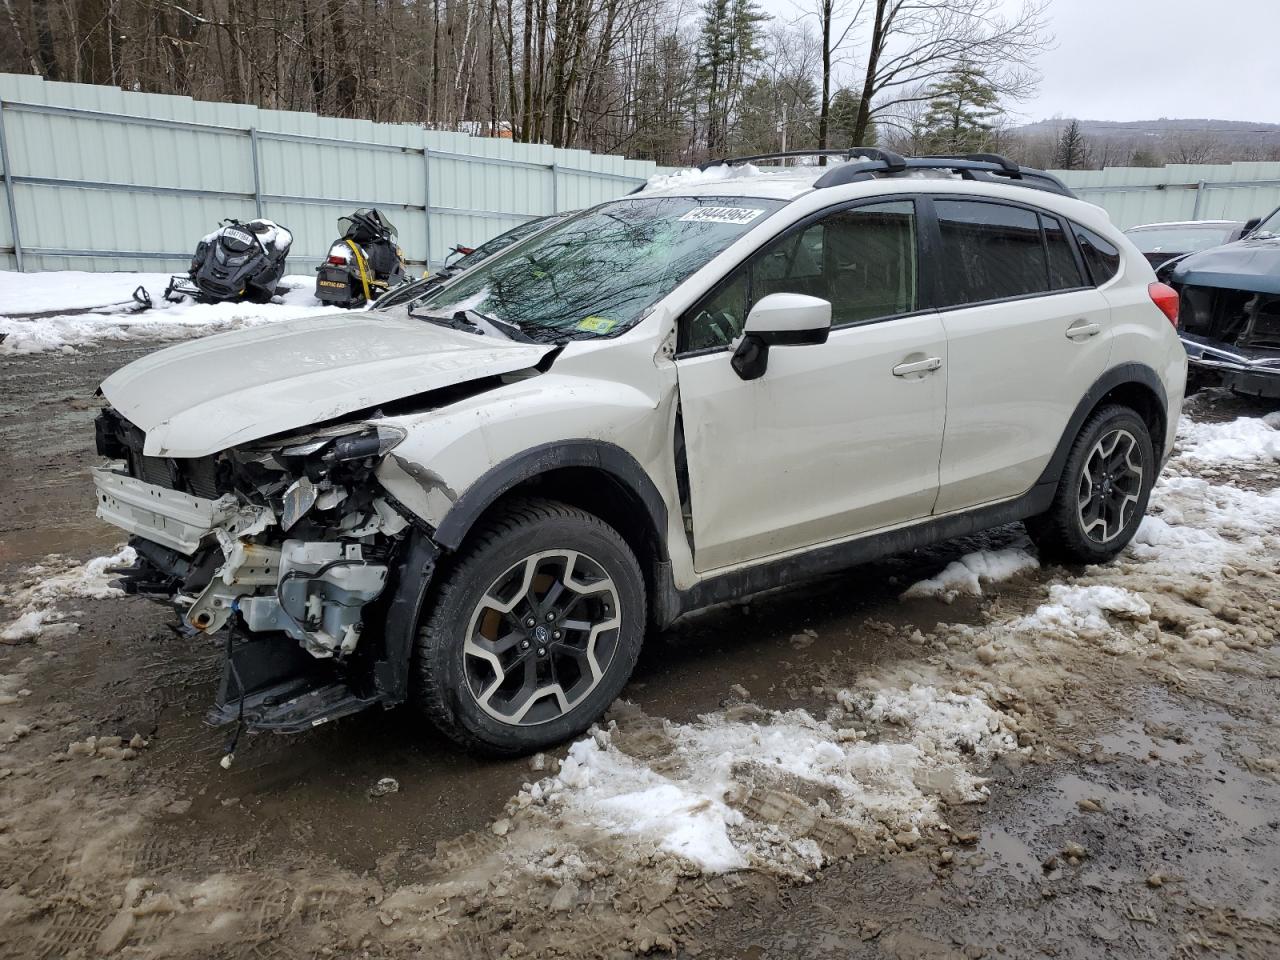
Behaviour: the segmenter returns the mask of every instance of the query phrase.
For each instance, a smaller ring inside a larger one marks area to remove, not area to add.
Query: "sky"
[[[1059,115],[1094,120],[1134,120],[1166,118],[1207,118],[1280,123],[1280,57],[1275,56],[1280,29],[1280,0],[1049,0],[1048,13],[1055,46],[1041,55],[1038,66],[1043,78],[1035,93],[1022,102],[1007,105],[1017,121],[1029,122]],[[800,10],[814,9],[813,0],[759,0],[763,9],[781,19],[794,20]],[[841,79],[848,84],[860,68],[863,51],[855,46]],[[1021,0],[1001,0],[1012,13],[1021,6]]]

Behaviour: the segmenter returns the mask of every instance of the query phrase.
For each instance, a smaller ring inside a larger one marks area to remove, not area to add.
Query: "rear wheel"
[[[444,580],[417,637],[418,703],[445,734],[469,749],[490,754],[515,755],[547,747],[584,731],[621,692],[634,666],[643,637],[645,622],[644,581],[632,551],[613,528],[581,510],[549,501],[527,501],[513,505],[487,523],[471,540]]]
[[[1156,466],[1151,436],[1145,423],[1132,409],[1113,404],[1098,410],[1087,420],[1070,451],[1050,510],[1026,522],[1027,530],[1044,558],[1079,563],[1099,563],[1112,559],[1130,542],[1144,514],[1155,478]]]

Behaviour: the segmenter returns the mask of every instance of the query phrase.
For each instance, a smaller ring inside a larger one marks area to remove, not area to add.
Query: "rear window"
[[[1037,214],[1031,210],[997,203],[961,200],[935,200],[946,267],[941,295],[943,306],[954,306],[1024,296],[1047,291],[1049,270]]]
[[[1168,253],[1172,255],[1196,252],[1227,243],[1235,231],[1236,225],[1197,226],[1187,225],[1133,230],[1126,233],[1142,253]]]
[[[1099,286],[1109,281],[1118,273],[1120,265],[1120,254],[1116,247],[1098,234],[1078,225],[1073,225],[1077,240],[1094,285]]]

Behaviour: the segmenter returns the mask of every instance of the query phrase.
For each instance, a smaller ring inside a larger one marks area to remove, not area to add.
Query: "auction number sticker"
[[[766,211],[762,209],[721,206],[705,206],[691,211],[679,218],[681,221],[738,224],[748,224]]]

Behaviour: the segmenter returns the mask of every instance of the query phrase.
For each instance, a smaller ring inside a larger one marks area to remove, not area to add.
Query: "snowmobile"
[[[172,302],[181,302],[184,296],[191,296],[200,302],[242,301],[265,303],[278,293],[277,285],[284,274],[286,258],[294,238],[289,230],[268,219],[256,219],[243,223],[234,219],[223,220],[219,229],[201,239],[197,246],[187,276],[172,276],[163,298]]]
[[[332,244],[325,261],[317,270],[316,298],[335,306],[353,308],[375,301],[384,293],[407,279],[402,250],[396,243],[397,232],[395,227],[374,208],[360,208],[353,214],[337,219],[341,236]]]

